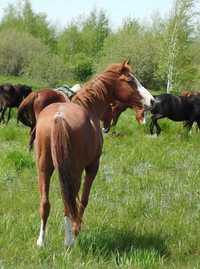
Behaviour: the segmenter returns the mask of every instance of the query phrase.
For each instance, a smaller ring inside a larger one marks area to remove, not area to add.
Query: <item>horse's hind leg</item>
[[[197,123],[198,130],[197,130],[199,133],[200,129],[200,120],[198,120]]]
[[[65,234],[64,245],[68,247],[70,247],[74,244],[75,240],[75,236],[77,236],[80,230],[81,221],[80,220],[79,216],[75,218],[71,217],[69,213],[69,209],[65,203],[64,204],[64,230]],[[81,183],[81,173],[74,173],[73,176],[73,181],[77,183],[74,186],[74,196],[77,198]],[[64,195],[63,191],[62,190],[62,195]],[[63,199],[64,201],[64,198]]]
[[[97,160],[85,169],[85,173],[86,172],[83,185],[83,189],[81,198],[81,202],[79,210],[79,214],[81,221],[86,207],[88,203],[89,197],[90,192],[92,184],[96,176],[99,166],[99,159],[97,159]]]
[[[11,116],[11,108],[9,107],[8,115],[6,123],[7,125],[9,121]]]
[[[40,201],[40,207],[39,212],[40,210],[41,223],[39,236],[37,241],[37,245],[40,247],[44,246],[45,234],[46,225],[50,210],[49,195],[49,193],[50,179],[53,172],[53,164],[50,156],[51,156],[50,152],[43,152],[40,156],[40,152],[38,158],[38,173],[39,181]]]
[[[188,131],[189,134],[190,132],[193,124],[193,120],[189,120],[189,121],[184,122],[184,127],[186,127]],[[197,122],[197,124],[198,124],[198,123]]]

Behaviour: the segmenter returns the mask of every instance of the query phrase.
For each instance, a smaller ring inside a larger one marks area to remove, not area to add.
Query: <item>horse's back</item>
[[[170,94],[162,94],[158,96],[156,96],[157,103],[152,111],[152,114],[159,114],[164,116],[162,117],[167,117],[172,120],[176,121],[180,121],[189,120],[196,117],[200,114],[200,97],[198,96],[177,96]]]
[[[36,127],[36,144],[40,143],[40,146],[48,144],[50,148],[52,131],[56,120],[62,121],[66,126],[65,130],[68,132],[68,136],[70,141],[66,141],[66,143],[69,142],[72,146],[74,159],[76,163],[78,159],[84,166],[90,163],[96,156],[100,154],[101,150],[102,142],[102,138],[100,129],[99,122],[91,119],[87,110],[80,106],[74,103],[54,103],[45,108],[39,115]]]

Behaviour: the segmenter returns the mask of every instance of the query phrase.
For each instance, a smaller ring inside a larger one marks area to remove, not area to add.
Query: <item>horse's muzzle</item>
[[[155,108],[155,107],[158,102],[156,99],[151,99],[150,102],[150,106],[146,106],[145,104],[144,109],[146,111],[150,111]]]

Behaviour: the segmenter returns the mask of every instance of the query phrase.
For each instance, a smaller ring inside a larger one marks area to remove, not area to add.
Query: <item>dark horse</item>
[[[30,87],[26,85],[20,85],[22,84],[14,85],[8,84],[4,84],[0,86],[0,107],[1,111],[0,122],[3,121],[5,121],[4,116],[7,109],[8,108],[9,108],[8,115],[6,123],[8,123],[10,119],[10,117],[11,109],[15,107],[19,107],[20,104],[22,100],[32,92],[31,87]]]
[[[75,95],[70,103],[55,103],[48,106],[40,112],[36,126],[35,148],[39,180],[40,198],[40,208],[41,224],[39,236],[37,242],[37,246],[44,246],[45,230],[50,209],[49,196],[50,179],[54,169],[58,170],[59,177],[64,207],[65,235],[65,245],[70,246],[73,244],[75,236],[79,233],[84,212],[87,205],[91,187],[98,170],[100,157],[102,150],[103,140],[100,125],[100,119],[110,103],[116,100],[123,102],[132,107],[144,105],[150,109],[154,101],[153,96],[145,89],[139,87],[128,63],[124,62],[123,64],[112,64],[101,74],[83,86],[81,90]],[[85,175],[81,199],[77,201],[81,183],[81,175],[85,169]]]
[[[154,132],[154,128],[156,128],[156,134],[159,135],[161,131],[161,129],[157,121],[162,118],[166,117],[174,121],[184,121],[185,123],[184,125],[190,130],[194,122],[197,122],[198,127],[200,128],[200,96],[175,96],[171,94],[160,94],[162,95],[155,96],[155,101],[154,106],[151,110],[152,115],[151,118],[150,129],[150,133],[153,134]]]
[[[128,105],[118,101],[116,101],[111,104],[110,104],[108,108],[103,115],[101,121],[102,119],[103,125],[103,132],[108,133],[111,127],[116,125],[121,114],[123,112],[130,107]],[[135,111],[136,115],[135,114],[136,119],[139,124],[144,124],[145,122],[144,108],[142,107],[134,107],[133,110]]]
[[[25,125],[31,128],[30,132],[29,149],[32,149],[33,144],[35,137],[35,128],[38,117],[40,112],[47,106],[53,103],[59,102],[60,103],[70,102],[70,100],[66,95],[59,91],[53,90],[55,89],[45,88],[29,94],[21,103],[18,109],[17,116],[17,120],[22,122]]]

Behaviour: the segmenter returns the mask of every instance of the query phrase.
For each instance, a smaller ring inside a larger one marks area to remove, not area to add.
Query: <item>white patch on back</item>
[[[64,113],[61,111],[59,111],[55,113],[54,118],[54,119],[59,118],[63,118],[64,120]]]

